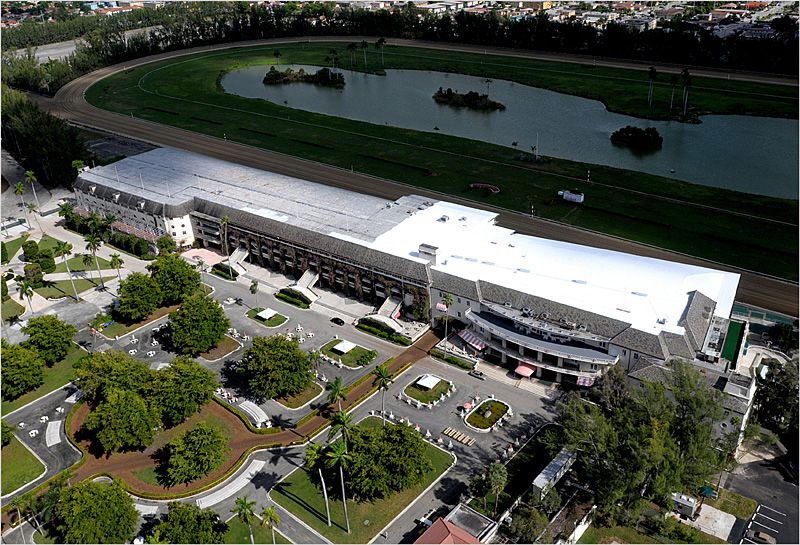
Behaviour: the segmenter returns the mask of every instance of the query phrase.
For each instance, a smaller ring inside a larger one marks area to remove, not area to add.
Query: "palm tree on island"
[[[275,527],[280,523],[280,519],[278,515],[275,510],[274,506],[270,506],[265,508],[261,512],[261,527],[265,526],[270,528],[272,536],[272,541],[273,545],[275,544]]]
[[[252,519],[255,517],[254,508],[256,501],[248,501],[248,496],[243,497],[237,497],[232,511],[242,523],[246,524],[249,530],[251,545],[255,545],[252,529]]]
[[[98,274],[98,278],[101,283],[102,289],[106,289],[102,278],[102,274],[99,265],[99,261],[97,255],[97,251],[102,247],[103,241],[97,234],[93,233],[89,233],[85,238],[86,245],[86,249],[90,251],[94,259],[96,267]]]
[[[351,460],[351,456],[347,451],[344,442],[335,442],[330,447],[326,455],[327,461],[327,466],[330,468],[338,466],[340,474],[343,508],[346,521],[346,528],[348,535],[350,532],[350,526],[346,500],[344,474],[344,469]]]
[[[375,378],[372,385],[380,390],[382,394],[381,401],[381,407],[382,423],[384,427],[386,422],[385,411],[385,394],[392,382],[391,375],[385,363],[376,367],[372,372],[372,374]]]
[[[120,254],[116,253],[112,253],[110,256],[110,266],[116,270],[118,275],[118,279],[121,283],[121,279],[120,268],[123,266],[124,262],[121,258]]]
[[[73,289],[75,301],[78,301],[79,297],[75,286],[74,281],[69,264],[69,256],[72,255],[72,244],[57,239],[54,250],[54,257],[62,257],[62,261],[65,265]]]
[[[322,469],[321,461],[324,454],[325,447],[323,445],[316,443],[310,443],[306,449],[305,460],[306,465],[310,468],[317,467],[320,479],[325,502],[327,519],[327,525],[331,526],[330,508],[326,485]]]
[[[328,404],[331,405],[338,403],[338,407],[339,411],[342,411],[341,401],[346,400],[346,396],[344,392],[344,386],[340,377],[336,377],[333,382],[328,384],[328,389],[330,392],[327,399]]]

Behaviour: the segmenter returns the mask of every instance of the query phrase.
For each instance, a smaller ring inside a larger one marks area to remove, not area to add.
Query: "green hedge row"
[[[437,349],[433,349],[429,352],[432,357],[463,369],[471,370],[475,367],[473,363],[467,360],[462,359],[452,355],[446,355],[441,351]]]
[[[239,274],[236,270],[220,263],[216,263],[212,268],[212,273],[225,279],[233,281],[237,279]]]
[[[393,332],[389,333],[382,329],[376,328],[369,324],[364,324],[362,319],[355,327],[360,330],[375,336],[403,346],[409,346],[413,343],[410,340]],[[374,323],[371,319],[369,321]]]
[[[283,301],[302,309],[308,309],[310,305],[301,299],[297,298],[282,292],[284,291],[280,291],[275,293],[275,297]]]

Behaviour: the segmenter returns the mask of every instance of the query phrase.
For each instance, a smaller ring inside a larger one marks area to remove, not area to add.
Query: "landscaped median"
[[[10,443],[2,448],[0,459],[2,463],[2,482],[1,484],[2,494],[7,494],[14,491],[41,476],[45,469],[41,462],[15,437],[12,437]]]
[[[403,346],[410,346],[412,341],[398,334],[393,330],[384,324],[375,320],[368,318],[362,318],[357,323],[356,328],[372,335]]]
[[[163,317],[168,315],[180,306],[177,304],[159,308],[140,321],[129,324],[114,321],[105,328],[99,328],[98,332],[102,333],[106,338],[112,339],[120,337],[139,329]],[[103,318],[111,319],[108,315]]]
[[[199,354],[199,357],[207,361],[212,362],[219,360],[231,354],[241,348],[241,344],[231,337],[224,335],[221,341],[207,352]]]
[[[420,482],[394,494],[371,501],[356,502],[348,497],[347,506],[350,521],[351,533],[347,533],[341,496],[337,501],[340,488],[338,480],[326,483],[332,493],[329,501],[332,525],[327,527],[325,500],[321,491],[312,479],[312,474],[304,466],[297,469],[272,489],[270,495],[273,500],[333,543],[367,543],[425,490],[445,473],[456,460],[453,455],[429,443],[424,443],[425,455],[431,465],[431,469],[425,472]],[[381,419],[374,417],[368,417],[357,426],[367,428],[381,426]],[[345,479],[345,489],[349,485]]]
[[[367,365],[377,357],[377,352],[353,344],[341,339],[333,339],[320,348],[320,352],[326,356],[336,361],[340,362],[344,365],[351,368],[356,368]],[[344,343],[347,350],[343,352],[336,348]]]
[[[247,311],[246,316],[261,325],[270,328],[278,327],[284,324],[288,319],[287,317],[274,311],[274,315],[268,312],[269,317],[261,319],[265,311],[269,311],[271,309],[266,309],[259,307]]]
[[[284,288],[275,293],[275,297],[280,300],[302,309],[307,309],[310,307],[311,301],[299,291],[289,288]]]
[[[313,381],[310,385],[301,392],[293,396],[276,398],[273,400],[287,408],[293,410],[298,409],[309,403],[317,397],[323,392],[323,387]]]

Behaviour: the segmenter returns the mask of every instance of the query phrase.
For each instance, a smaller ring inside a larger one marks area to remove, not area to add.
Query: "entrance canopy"
[[[536,371],[536,367],[532,365],[525,363],[521,363],[515,370],[515,374],[525,377],[530,377]]]
[[[353,343],[347,340],[343,340],[331,349],[337,353],[344,354],[348,353],[357,346]]]
[[[257,314],[256,317],[260,319],[261,320],[266,321],[268,320],[277,314],[277,312],[270,308],[266,308]]]
[[[458,334],[465,342],[474,348],[479,351],[485,349],[486,345],[481,339],[467,329],[462,329]]]
[[[438,377],[429,374],[425,374],[419,379],[418,379],[416,383],[417,385],[426,389],[431,389],[435,387],[439,383],[441,379]]]

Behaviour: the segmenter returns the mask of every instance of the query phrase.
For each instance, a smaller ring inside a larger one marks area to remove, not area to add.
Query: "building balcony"
[[[585,346],[578,346],[553,342],[522,334],[514,330],[509,329],[494,321],[485,314],[468,311],[464,314],[466,319],[476,326],[496,336],[528,349],[575,361],[607,365],[614,365],[618,360],[618,356],[614,356],[593,348]],[[512,354],[516,352],[518,357],[522,357],[518,351],[502,348],[507,352]],[[483,335],[485,341],[487,336]]]
[[[484,339],[488,346],[494,350],[529,366],[536,367],[558,373],[585,378],[598,379],[606,370],[605,365],[595,370],[584,371],[567,367],[562,367],[520,355],[518,352],[502,347],[501,343],[491,340]]]

